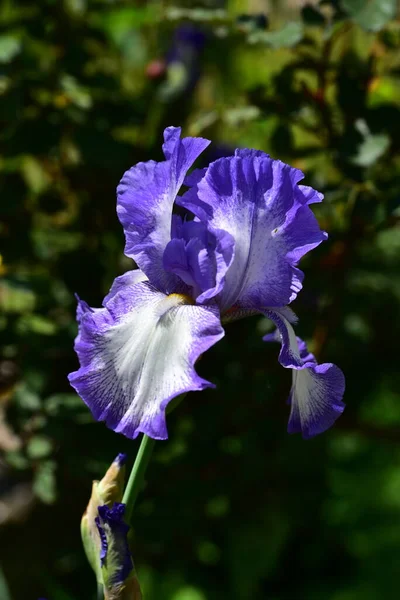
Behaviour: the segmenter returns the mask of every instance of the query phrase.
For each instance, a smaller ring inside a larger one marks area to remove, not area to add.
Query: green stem
[[[125,514],[125,521],[129,524],[130,522],[135,503],[143,485],[144,477],[147,467],[149,463],[154,446],[155,440],[144,434],[142,438],[141,444],[126,486],[122,502],[126,505]]]
[[[97,585],[97,597],[96,595],[97,600],[104,600],[103,586],[102,584],[98,582]]]
[[[155,443],[155,440],[144,434],[142,438],[138,453],[137,455],[125,489],[122,501],[126,506],[125,513],[125,519],[126,523],[130,524],[133,511],[137,498],[143,486],[145,473],[151,457]],[[186,392],[177,397],[169,403],[166,412],[168,414],[180,404],[186,395]]]

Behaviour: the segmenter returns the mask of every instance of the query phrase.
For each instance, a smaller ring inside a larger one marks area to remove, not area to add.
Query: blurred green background
[[[218,389],[190,395],[169,418],[169,441],[158,442],[134,519],[134,556],[146,600],[397,600],[400,562],[400,390],[399,363],[400,307],[400,24],[396,0],[289,1],[143,2],[116,0],[42,0],[38,3],[3,1],[0,10],[0,555],[0,600],[95,600],[95,582],[80,545],[79,522],[90,495],[91,480],[101,476],[117,452],[127,452],[132,464],[138,445],[94,422],[87,408],[69,387],[66,375],[78,366],[72,347],[76,332],[74,291],[94,306],[99,306],[115,276],[133,267],[123,255],[123,234],[115,213],[115,189],[124,171],[139,160],[160,159],[163,127],[179,124],[186,135],[202,135],[214,141],[205,161],[229,154],[238,146],[260,148],[306,172],[306,183],[325,193],[325,202],[314,210],[330,239],[302,262],[306,285],[293,307],[300,318],[298,330],[321,360],[336,362],[345,371],[347,409],[332,430],[310,442],[286,434],[290,373],[277,363],[278,347],[260,341],[270,325],[259,316],[227,326],[227,337],[204,356],[198,367],[201,375],[217,383]]]

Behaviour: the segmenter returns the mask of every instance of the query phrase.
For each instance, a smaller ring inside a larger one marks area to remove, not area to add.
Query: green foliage
[[[55,466],[54,461],[42,461],[39,465],[35,473],[33,483],[33,491],[40,500],[46,504],[51,504],[55,501],[57,492],[56,493]],[[43,450],[45,450],[45,455],[47,455],[49,451],[49,446],[44,447],[43,445],[39,446],[36,442],[34,446],[30,445],[28,448],[28,453],[32,459],[33,458],[43,457]]]
[[[8,586],[6,580],[2,571],[0,569],[0,597],[4,600],[12,600]]]
[[[303,27],[301,22],[293,22],[285,25],[280,30],[269,32],[259,31],[252,34],[247,40],[251,43],[262,42],[268,44],[273,48],[291,47],[297,44],[303,38]]]
[[[362,121],[358,123],[359,127],[358,128],[363,138],[357,149],[357,154],[353,159],[353,163],[361,167],[368,167],[374,164],[383,156],[390,146],[390,136],[384,133],[372,135]]]
[[[76,333],[74,292],[98,307],[115,276],[133,267],[123,253],[123,235],[115,213],[115,188],[124,171],[139,160],[159,159],[163,127],[181,124],[185,134],[209,137],[214,143],[205,160],[212,160],[240,146],[260,148],[306,172],[306,182],[325,193],[325,201],[314,210],[330,239],[304,260],[305,288],[293,307],[300,318],[299,334],[306,338],[319,358],[340,364],[347,376],[346,410],[334,429],[309,443],[285,433],[290,375],[277,364],[277,349],[260,341],[270,324],[260,316],[227,326],[226,338],[203,357],[197,369],[218,388],[189,396],[168,418],[170,441],[157,443],[144,491],[138,501],[133,530],[133,554],[146,600],[291,600],[295,598],[334,600],[397,600],[397,566],[400,560],[400,410],[398,352],[400,329],[400,29],[394,0],[313,2],[302,9],[293,2],[270,2],[269,23],[251,12],[251,4],[230,0],[222,9],[219,3],[46,0],[37,3],[5,1],[0,8],[0,448],[0,555],[5,576],[0,580],[0,598],[95,599],[94,581],[80,544],[79,523],[90,496],[91,480],[98,479],[117,452],[127,452],[132,461],[138,446],[93,421],[88,409],[68,386],[67,374],[78,367],[72,344]],[[182,25],[204,35],[204,46],[177,45]]]
[[[397,0],[342,0],[341,2],[342,6],[356,23],[367,30],[372,31],[377,31],[383,28],[387,23],[389,21],[395,17],[397,6]]]

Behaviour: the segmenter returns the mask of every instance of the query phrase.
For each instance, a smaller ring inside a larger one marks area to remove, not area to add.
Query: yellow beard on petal
[[[183,304],[194,305],[195,301],[189,296],[185,294],[173,293],[169,295],[166,298],[171,300],[173,304]]]

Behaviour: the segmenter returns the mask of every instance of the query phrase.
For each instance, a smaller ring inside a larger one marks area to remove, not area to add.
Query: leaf
[[[52,504],[56,498],[56,479],[55,475],[56,465],[54,461],[45,461],[40,464],[35,474],[35,478],[33,484],[33,490],[36,496],[46,504]]]
[[[400,106],[400,79],[392,76],[382,76],[374,79],[368,90],[368,107],[373,108],[384,105],[391,104],[398,106]]]
[[[43,167],[42,163],[33,156],[28,155],[23,158],[21,169],[22,174],[29,188],[35,193],[39,194],[49,187],[51,180]]]
[[[17,470],[26,470],[29,466],[29,462],[28,460],[21,451],[12,451],[5,454],[5,458],[8,465]]]
[[[0,36],[0,63],[8,63],[20,52],[21,48],[21,44],[20,40],[13,36],[9,35]]]
[[[57,331],[57,325],[51,320],[40,315],[31,314],[33,315],[25,315],[20,318],[17,325],[17,329],[18,333],[23,334],[31,332],[35,334],[49,336],[54,335]]]
[[[92,99],[89,92],[85,88],[79,84],[75,78],[70,75],[63,75],[61,79],[61,85],[64,92],[70,101],[80,108],[86,110],[92,107]]]
[[[36,302],[35,294],[29,289],[13,282],[5,280],[0,282],[0,312],[4,311],[6,313],[25,313],[33,310]]]
[[[65,7],[68,12],[73,16],[82,16],[85,12],[87,8],[87,4],[86,0],[65,0]]]
[[[217,23],[226,19],[226,13],[224,9],[200,8],[202,7],[194,8],[187,8],[175,6],[171,6],[165,8],[164,15],[166,20],[176,21],[184,19],[196,22],[208,22]]]
[[[41,404],[40,396],[25,383],[23,382],[17,386],[15,390],[13,401],[21,408],[28,411],[33,412],[40,410]]]
[[[400,231],[398,227],[393,227],[393,228],[382,231],[377,234],[376,241],[376,248],[377,250],[385,261],[386,262],[391,264],[396,265],[400,263]]]
[[[87,410],[85,405],[77,394],[61,393],[59,394],[55,394],[46,399],[45,404],[45,410],[49,415],[54,416],[73,414]]]
[[[304,31],[302,22],[290,22],[284,26],[281,30],[275,31],[258,31],[251,33],[248,37],[248,42],[253,44],[258,43],[264,43],[276,48],[292,47],[298,43],[302,39]]]
[[[49,456],[52,452],[52,444],[50,439],[44,436],[38,435],[33,437],[32,437],[27,446],[27,452],[28,456],[32,459],[36,459],[43,458]]]
[[[259,108],[255,106],[246,106],[234,108],[227,108],[224,112],[223,119],[230,127],[235,127],[248,122],[253,121],[257,119],[261,116],[261,112]]]
[[[387,150],[390,144],[390,137],[386,134],[379,134],[375,135],[370,135],[366,136],[358,148],[357,156],[352,159],[352,163],[362,167],[368,167],[378,160]]]
[[[341,0],[342,7],[355,22],[368,31],[377,31],[383,28],[387,22],[395,17],[397,8],[397,0]]]
[[[35,252],[39,259],[43,260],[47,260],[56,256],[62,253],[67,253],[72,251],[79,247],[82,242],[83,236],[81,232],[65,231],[48,228],[34,229],[31,235],[34,245]]]
[[[199,589],[189,586],[183,587],[174,594],[171,600],[206,600],[204,595]]]
[[[116,44],[120,43],[122,39],[134,29],[150,25],[158,20],[157,14],[151,6],[145,6],[141,7],[129,7],[119,8],[115,10],[109,10],[99,14],[92,15],[92,21],[94,25],[104,30]]]

